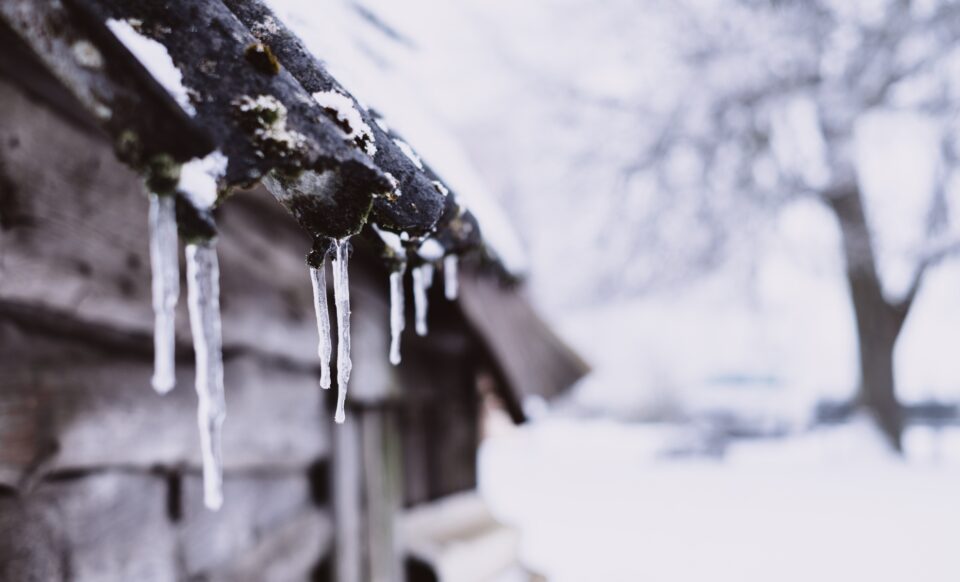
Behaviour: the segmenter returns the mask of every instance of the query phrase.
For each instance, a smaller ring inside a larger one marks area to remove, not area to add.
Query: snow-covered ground
[[[550,419],[520,429],[500,433],[487,440],[481,454],[481,489],[499,518],[520,528],[525,560],[532,569],[542,572],[551,582],[724,581],[738,582],[893,581],[954,582],[960,578],[960,555],[955,551],[960,529],[960,431],[911,431],[906,437],[907,459],[893,458],[866,421],[780,440],[749,442],[733,446],[724,459],[673,459],[662,456],[682,434],[682,429],[651,425],[628,425],[606,420]]]

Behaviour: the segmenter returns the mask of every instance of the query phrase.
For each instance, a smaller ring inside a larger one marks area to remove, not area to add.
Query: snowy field
[[[679,428],[621,424],[605,420],[550,419],[520,429],[499,433],[487,440],[481,454],[481,488],[499,518],[521,529],[524,560],[552,582],[717,581],[756,582],[865,581],[960,581],[960,430],[936,434],[918,429],[906,435],[907,460],[889,456],[871,426],[863,422],[780,440],[747,442],[733,446],[724,459],[665,458],[662,453],[684,436]]]

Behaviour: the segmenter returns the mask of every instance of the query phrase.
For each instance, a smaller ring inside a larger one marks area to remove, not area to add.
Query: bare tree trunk
[[[848,271],[848,277],[857,324],[859,347],[861,382],[857,403],[872,414],[896,451],[901,451],[901,436],[903,425],[901,408],[896,396],[893,363],[894,349],[902,324],[887,302],[871,293],[864,293]]]
[[[902,451],[901,439],[903,427],[902,409],[896,396],[893,358],[895,345],[912,302],[914,288],[901,303],[892,303],[884,297],[877,269],[872,239],[866,222],[860,190],[856,185],[848,185],[826,194],[825,198],[837,217],[841,228],[849,288],[856,318],[860,360],[860,387],[856,403],[873,416],[895,450]]]

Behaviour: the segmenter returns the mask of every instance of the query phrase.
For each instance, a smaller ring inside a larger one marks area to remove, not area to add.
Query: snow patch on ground
[[[481,490],[499,518],[521,529],[524,561],[554,582],[661,580],[665,581],[808,582],[815,580],[843,580],[952,582],[960,578],[960,562],[956,561],[955,541],[960,535],[960,431],[907,432],[908,460],[891,457],[871,426],[864,422],[812,432],[790,439],[744,443],[733,447],[725,460],[664,458],[661,453],[682,436],[682,429],[669,426],[621,424],[607,420],[585,421],[553,419],[486,440],[480,456]]]

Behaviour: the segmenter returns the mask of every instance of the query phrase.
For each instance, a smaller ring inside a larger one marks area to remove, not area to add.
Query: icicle
[[[390,316],[391,340],[389,360],[392,365],[398,365],[401,361],[400,345],[402,332],[405,327],[405,318],[404,293],[403,278],[406,268],[404,263],[399,269],[390,273]]]
[[[208,508],[215,510],[222,505],[222,478],[221,427],[226,414],[224,399],[221,326],[219,302],[219,272],[216,248],[212,242],[186,245],[188,304],[196,362],[196,389],[198,396],[198,418],[203,461],[204,501]]]
[[[318,345],[318,353],[321,364],[321,371],[320,386],[324,389],[329,389],[331,384],[330,363],[332,351],[331,338],[331,331],[326,290],[325,267],[325,256],[319,269],[311,266],[310,270],[319,340]]]
[[[432,282],[427,279],[428,274],[432,281],[432,265],[424,264],[414,269],[412,274],[415,311],[416,333],[421,336],[427,335],[427,315],[428,305],[427,290]]]
[[[349,242],[345,239],[335,239],[334,244],[335,253],[333,265],[334,292],[338,331],[337,376],[338,393],[335,417],[335,422],[343,423],[345,419],[345,401],[348,381],[352,367],[350,356],[350,308],[348,262]]]
[[[151,194],[149,214],[150,248],[152,279],[152,301],[155,318],[154,341],[154,371],[151,382],[154,389],[161,394],[169,392],[175,385],[175,310],[180,292],[179,279],[178,244],[174,197]]]
[[[433,284],[435,269],[433,263],[426,263],[420,266],[422,270],[425,291],[431,288]]]
[[[443,263],[444,271],[444,289],[446,299],[451,300],[457,299],[458,293],[458,259],[457,255],[447,255],[444,259]]]

